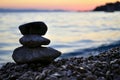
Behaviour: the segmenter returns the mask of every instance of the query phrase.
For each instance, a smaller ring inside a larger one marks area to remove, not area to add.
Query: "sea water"
[[[120,16],[120,12],[109,13],[101,12],[7,12],[5,13],[0,13],[0,64],[7,62],[11,62],[13,61],[11,56],[13,52],[14,49],[20,46],[23,46],[19,43],[19,39],[23,36],[18,29],[19,25],[30,22],[37,21],[42,21],[46,23],[48,27],[48,28],[47,34],[43,36],[51,40],[51,43],[48,45],[46,46],[52,47],[62,52],[62,54],[61,59],[62,57],[79,56],[83,56],[94,55],[100,53],[97,51],[103,51],[109,48],[113,47],[120,46]]]

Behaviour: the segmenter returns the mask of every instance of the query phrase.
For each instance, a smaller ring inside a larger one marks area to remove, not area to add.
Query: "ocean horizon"
[[[11,55],[12,55],[14,49],[20,46],[23,46],[19,43],[19,39],[23,36],[22,35],[18,29],[19,25],[30,22],[38,21],[42,21],[46,23],[48,27],[48,30],[44,37],[45,37],[51,40],[51,43],[46,47],[51,47],[56,49],[62,52],[62,55],[58,58],[63,58],[77,56],[81,56],[85,57],[91,55],[95,55],[99,54],[99,53],[114,47],[120,46],[120,15],[119,17],[120,12],[109,13],[103,12],[36,12],[38,13],[34,12],[6,12],[4,13],[0,13],[0,38],[0,64],[8,62],[13,62]]]

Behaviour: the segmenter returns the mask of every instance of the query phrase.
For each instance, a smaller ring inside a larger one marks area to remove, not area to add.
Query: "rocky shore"
[[[108,51],[98,54],[100,55],[90,56],[86,58],[82,57],[76,58],[76,57],[65,59],[58,60],[46,65],[47,64],[33,63],[20,64],[12,63],[8,63],[4,65],[3,66],[0,70],[0,80],[120,80],[120,47],[115,47],[117,48],[113,48]]]

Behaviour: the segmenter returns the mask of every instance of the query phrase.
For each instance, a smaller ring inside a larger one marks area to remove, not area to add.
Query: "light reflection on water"
[[[43,13],[45,12],[39,13],[32,12],[30,13],[0,13],[0,59],[2,59],[8,61],[12,61],[11,57],[12,53],[13,50],[21,45],[19,42],[19,38],[23,37],[18,29],[18,26],[24,23],[35,21],[44,21],[48,26],[48,31],[44,37],[45,37],[51,40],[51,44],[47,46],[50,46],[56,49],[61,51],[63,53],[68,53],[79,49],[83,49],[92,47],[96,47],[101,45],[104,44],[108,44],[114,41],[116,41],[120,40],[120,15],[119,17],[120,12],[111,13],[107,13],[101,12],[100,13],[94,12],[79,13],[75,12],[61,12],[57,13],[53,12],[49,13]]]

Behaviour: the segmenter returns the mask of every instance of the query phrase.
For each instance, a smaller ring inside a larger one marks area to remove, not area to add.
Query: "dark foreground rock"
[[[22,46],[23,47],[16,48],[14,51],[12,56],[15,62],[18,63],[30,63],[34,62],[32,63],[37,62],[47,63],[48,61],[48,63],[53,61],[53,60],[61,55],[61,52],[58,51],[52,48],[48,47],[41,47],[33,48],[29,48]]]
[[[0,80],[120,80],[120,47],[117,47],[105,52],[101,53],[100,54],[95,56],[91,56],[87,58],[80,57],[78,58],[74,57],[74,58],[63,59],[56,61],[53,62],[47,65],[44,65],[40,63],[21,64],[9,63],[8,63],[1,68],[0,71]]]

